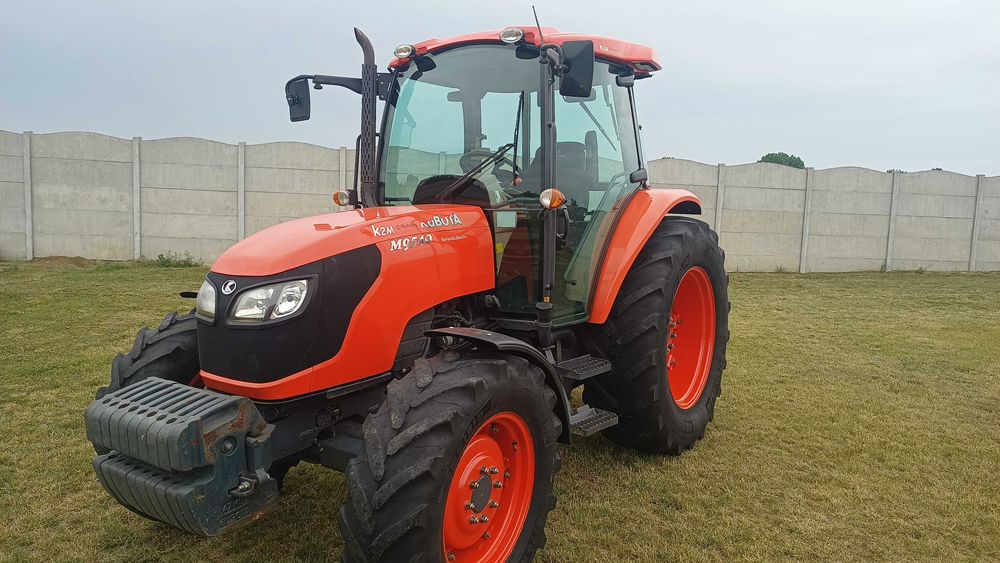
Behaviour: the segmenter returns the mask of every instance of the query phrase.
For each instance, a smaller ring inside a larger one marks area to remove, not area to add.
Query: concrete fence
[[[333,211],[332,191],[352,184],[354,151],[290,142],[233,145],[195,138],[122,139],[91,133],[16,134],[0,130],[0,259],[29,259],[47,256],[80,256],[86,258],[121,260],[175,253],[210,262],[235,241],[284,220]],[[837,271],[895,269],[966,270],[1000,270],[1000,177],[967,176],[950,172],[885,173],[862,168],[796,169],[773,164],[709,165],[678,159],[661,159],[647,163],[654,186],[687,188],[703,199],[703,218],[720,233],[729,269],[744,271]]]

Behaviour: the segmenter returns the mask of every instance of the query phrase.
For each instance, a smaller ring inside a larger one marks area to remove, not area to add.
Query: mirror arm
[[[321,75],[315,75],[310,77],[314,84],[314,88],[321,89],[321,85],[327,85],[340,86],[348,89],[358,94],[362,93],[362,86],[361,79],[348,77]]]

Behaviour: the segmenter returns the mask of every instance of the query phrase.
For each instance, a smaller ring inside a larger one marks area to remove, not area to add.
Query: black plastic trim
[[[481,329],[461,327],[447,327],[425,331],[426,336],[449,336],[464,340],[474,344],[488,346],[500,352],[523,357],[542,369],[545,375],[546,382],[557,395],[557,413],[561,420],[563,427],[559,441],[565,443],[571,443],[570,421],[571,411],[569,400],[555,366],[550,362],[542,352],[530,344],[520,339],[508,335]]]

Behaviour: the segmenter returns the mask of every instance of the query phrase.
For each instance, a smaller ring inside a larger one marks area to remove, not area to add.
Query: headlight
[[[214,286],[206,280],[205,280],[198,292],[196,302],[196,315],[201,317],[209,321],[214,321],[215,317],[216,303],[216,292]]]
[[[230,318],[237,321],[261,321],[285,318],[295,314],[304,303],[308,289],[308,280],[294,280],[250,289],[239,295],[233,308]]]

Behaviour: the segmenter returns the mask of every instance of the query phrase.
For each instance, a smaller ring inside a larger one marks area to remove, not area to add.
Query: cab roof
[[[607,37],[574,33],[564,33],[555,28],[545,27],[540,29],[545,42],[560,45],[568,41],[590,40],[594,42],[595,56],[598,59],[627,66],[639,76],[647,76],[662,68],[654,50],[647,46]],[[455,47],[472,44],[504,44],[500,39],[501,30],[480,32],[443,39],[433,38],[414,44],[415,56],[437,53]],[[520,28],[524,34],[523,43],[539,47],[542,43],[538,28],[532,26],[510,26]],[[410,59],[393,58],[388,66],[394,68]]]

